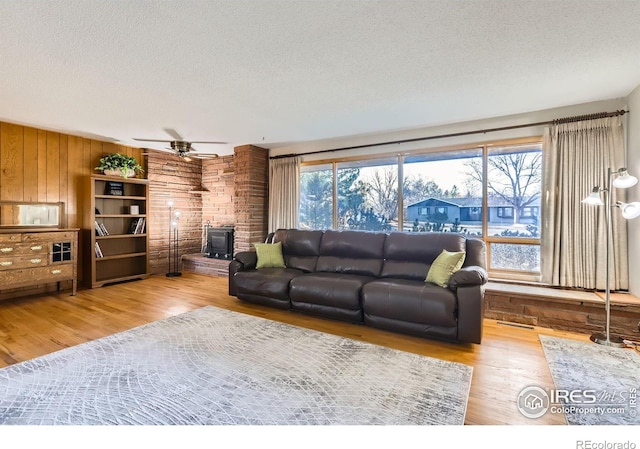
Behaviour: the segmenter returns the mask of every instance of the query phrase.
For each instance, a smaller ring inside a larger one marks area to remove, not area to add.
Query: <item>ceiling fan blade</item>
[[[189,141],[193,144],[226,144],[229,142],[213,141]]]
[[[219,157],[217,153],[200,152],[196,149],[192,147],[189,153],[190,155],[201,159],[207,157],[211,158],[215,158]]]
[[[184,139],[175,129],[169,128],[163,128],[163,132],[164,131],[172,137],[173,137],[174,140],[183,141],[184,141]]]
[[[172,141],[167,140],[151,139],[133,138],[133,140],[147,142],[159,142],[163,143],[170,142]]]

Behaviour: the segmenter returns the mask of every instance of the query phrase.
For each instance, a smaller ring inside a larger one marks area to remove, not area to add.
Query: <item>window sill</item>
[[[534,298],[545,299],[551,299],[564,302],[578,302],[598,304],[605,302],[605,293],[600,291],[596,292],[568,289],[557,288],[531,283],[502,282],[497,280],[492,280],[487,283],[485,291],[494,294],[515,294]],[[621,292],[611,293],[611,304],[623,306],[627,305],[640,306],[640,299],[628,293]]]

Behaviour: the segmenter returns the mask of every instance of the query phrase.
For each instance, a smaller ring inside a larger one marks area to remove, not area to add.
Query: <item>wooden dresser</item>
[[[63,281],[72,281],[72,296],[77,293],[77,261],[78,229],[32,229],[28,230],[12,229],[2,229],[0,233],[0,290],[34,286],[56,283]]]

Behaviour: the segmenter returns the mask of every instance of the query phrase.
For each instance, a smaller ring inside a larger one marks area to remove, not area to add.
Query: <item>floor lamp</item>
[[[173,210],[173,200],[169,200],[167,204],[169,208],[169,235],[168,258],[168,271],[166,274],[167,277],[177,277],[183,275],[179,270],[178,240],[178,225],[181,214],[179,210]]]
[[[638,180],[636,177],[629,175],[626,168],[621,168],[616,171],[612,171],[609,167],[607,179],[607,188],[597,186],[593,188],[591,194],[581,202],[588,204],[605,206],[606,248],[606,271],[605,294],[605,306],[606,318],[605,333],[595,333],[589,338],[594,342],[598,344],[615,347],[624,347],[625,345],[621,337],[610,335],[610,253],[612,228],[611,217],[611,211],[612,207],[616,207],[622,210],[622,216],[626,219],[632,219],[640,216],[640,202],[634,202],[629,204],[618,201],[613,205],[611,203],[612,191],[613,187],[620,188],[629,188],[637,184]],[[601,196],[604,191],[604,203]]]

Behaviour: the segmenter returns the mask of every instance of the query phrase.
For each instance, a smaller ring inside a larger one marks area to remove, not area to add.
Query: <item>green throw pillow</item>
[[[448,287],[448,282],[451,276],[463,266],[466,254],[464,251],[460,252],[451,252],[443,250],[439,256],[435,259],[430,268],[425,281],[444,287]]]
[[[257,269],[264,268],[286,268],[282,252],[282,245],[280,241],[274,244],[258,243],[254,244],[257,255],[257,262],[256,267]]]

